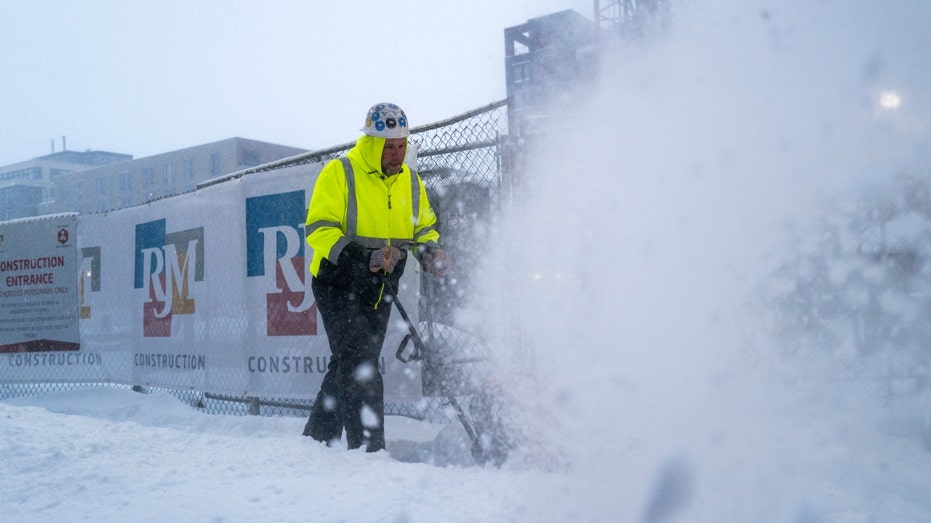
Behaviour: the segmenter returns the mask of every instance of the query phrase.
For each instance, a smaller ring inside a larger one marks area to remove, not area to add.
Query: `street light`
[[[887,90],[880,93],[879,104],[881,108],[891,110],[896,110],[902,105],[902,97],[896,92],[891,90]]]

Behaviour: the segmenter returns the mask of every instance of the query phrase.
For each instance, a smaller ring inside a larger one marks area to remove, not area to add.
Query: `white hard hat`
[[[403,110],[398,106],[392,103],[379,103],[370,108],[366,116],[364,125],[361,130],[366,134],[370,136],[389,138],[403,138],[409,136],[409,131],[407,118]]]

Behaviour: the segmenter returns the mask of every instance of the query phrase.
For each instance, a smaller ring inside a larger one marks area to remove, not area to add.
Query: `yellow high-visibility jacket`
[[[347,153],[345,158],[330,161],[319,174],[312,193],[305,227],[306,241],[313,251],[313,257],[309,267],[310,272],[316,277],[324,257],[335,265],[341,252],[352,241],[370,250],[392,245],[402,249],[412,249],[420,245],[438,247],[439,234],[435,227],[436,217],[429,203],[424,185],[419,176],[404,164],[400,173],[386,177],[381,168],[381,157],[385,142],[384,138],[363,135]]]

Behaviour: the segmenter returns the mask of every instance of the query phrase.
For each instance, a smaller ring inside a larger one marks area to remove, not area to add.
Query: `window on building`
[[[169,187],[173,186],[175,182],[175,171],[173,163],[168,163],[163,166],[163,184]]]
[[[220,169],[220,157],[219,153],[210,153],[210,175],[217,175],[221,174]]]
[[[143,169],[143,188],[147,190],[151,189],[155,187],[155,169],[151,167],[147,167]]]
[[[38,167],[33,167],[4,173],[0,174],[0,180],[15,180],[19,179],[26,180],[42,180],[42,169]]]
[[[127,171],[120,173],[120,190],[124,193],[131,192],[133,188],[132,179],[132,171]]]
[[[6,220],[13,219],[14,212],[10,203],[10,199],[7,191],[0,191],[0,220]]]
[[[530,80],[529,75],[529,70],[527,61],[513,64],[512,69],[512,79],[514,83],[521,83]]]
[[[98,197],[105,197],[107,193],[107,182],[106,178],[98,178],[96,181],[97,193]]]
[[[186,180],[192,180],[195,178],[194,163],[194,159],[186,159],[183,164],[183,175]]]
[[[258,151],[253,150],[249,149],[242,150],[242,165],[247,167],[251,167],[256,166],[261,164],[261,156]]]
[[[16,186],[3,188],[0,192],[0,220],[13,219],[37,215],[42,196],[42,189],[37,187]]]

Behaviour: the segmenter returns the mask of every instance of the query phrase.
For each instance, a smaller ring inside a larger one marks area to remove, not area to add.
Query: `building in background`
[[[194,190],[198,183],[211,178],[307,152],[303,149],[241,138],[229,139],[138,159],[129,154],[87,150],[83,152],[65,150],[0,168],[0,221],[63,212],[103,212],[145,203],[160,198]]]
[[[504,32],[508,131],[501,150],[503,183],[502,190],[506,199],[512,201],[519,199],[524,192],[521,187],[535,167],[531,163],[536,156],[530,152],[540,149],[542,140],[574,113],[584,103],[585,95],[593,87],[597,71],[595,23],[571,9],[531,19],[523,24],[506,28]]]
[[[511,140],[523,144],[553,127],[562,115],[579,107],[586,89],[594,80],[597,62],[594,22],[572,10],[567,10],[531,19],[523,24],[505,29],[505,50],[506,90],[508,102],[508,133]]]
[[[544,134],[563,118],[579,108],[597,78],[599,63],[620,46],[664,32],[668,27],[672,16],[668,0],[593,0],[593,21],[573,10],[566,10],[528,20],[525,24],[505,28],[505,42],[506,91],[508,102],[508,132],[510,138],[523,144],[537,135]]]
[[[43,214],[41,209],[55,198],[57,194],[56,183],[67,174],[110,165],[124,163],[132,160],[133,155],[98,151],[88,151],[82,152],[65,150],[0,168],[0,221]]]
[[[129,161],[95,166],[62,174],[52,177],[54,188],[51,196],[39,206],[38,214],[65,212],[94,213],[129,207],[176,194],[193,191],[200,182],[222,175],[306,152],[302,149],[241,138],[231,138],[224,140]]]
[[[530,19],[525,23],[504,29],[508,132],[501,154],[505,193],[509,199],[518,198],[524,177],[533,171],[534,151],[540,151],[545,138],[565,129],[564,123],[571,121],[593,91],[601,68],[606,61],[622,56],[617,51],[634,42],[663,34],[671,24],[672,12],[668,0],[593,0],[592,20],[573,10],[566,10]]]

